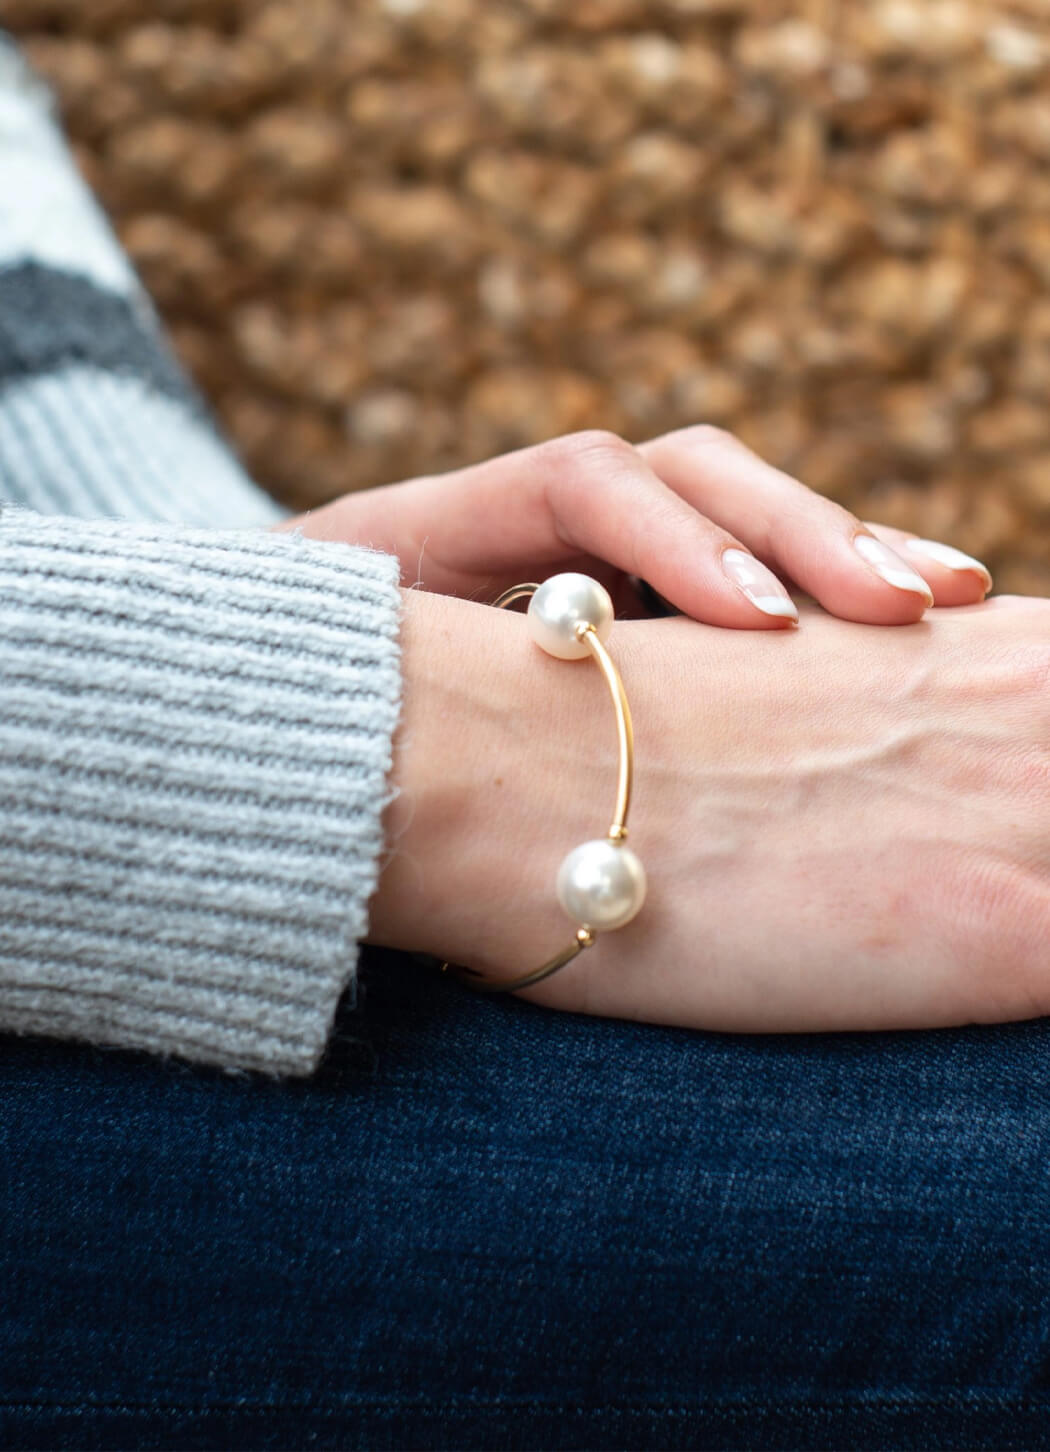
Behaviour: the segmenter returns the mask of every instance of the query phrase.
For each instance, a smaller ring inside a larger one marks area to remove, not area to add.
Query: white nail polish
[[[929,585],[919,574],[912,570],[900,556],[879,540],[870,535],[860,534],[853,539],[854,547],[863,559],[874,568],[881,578],[894,587],[922,595],[930,606],[934,603]]]
[[[909,551],[922,555],[949,569],[959,571],[972,571],[978,573],[986,583],[987,588],[991,588],[992,578],[988,569],[981,561],[953,547],[938,541],[911,538],[904,542]]]
[[[798,621],[798,611],[785,588],[772,572],[763,565],[753,556],[742,550],[731,548],[724,551],[721,558],[724,571],[730,580],[741,588],[750,601],[761,611],[771,616]]]

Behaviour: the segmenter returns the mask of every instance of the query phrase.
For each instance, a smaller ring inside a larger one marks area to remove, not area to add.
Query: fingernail
[[[741,588],[751,602],[761,611],[772,616],[798,621],[798,611],[788,592],[776,576],[753,556],[742,550],[731,548],[722,553],[722,566],[728,578]]]
[[[928,583],[918,574],[911,569],[901,557],[874,536],[859,534],[853,540],[854,547],[864,560],[873,567],[883,580],[896,588],[917,593],[924,597],[929,606],[933,606],[934,600]]]
[[[910,551],[923,555],[952,570],[977,572],[984,582],[986,590],[990,590],[993,582],[990,572],[982,562],[953,547],[941,542],[915,538],[906,540],[906,546]]]

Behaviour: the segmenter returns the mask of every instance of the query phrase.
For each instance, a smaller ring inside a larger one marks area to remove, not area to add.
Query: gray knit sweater
[[[351,979],[381,861],[381,825],[400,693],[398,561],[377,551],[267,532],[282,512],[249,481],[220,440],[161,338],[148,302],[64,149],[43,91],[0,36],[0,840],[0,1029],[142,1048],[224,1066],[304,1075],[319,1062],[339,997]]]

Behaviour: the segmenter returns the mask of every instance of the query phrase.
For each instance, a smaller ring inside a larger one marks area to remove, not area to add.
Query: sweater
[[[168,349],[148,299],[66,151],[46,94],[7,40],[0,39],[0,1032],[39,1034],[152,1051],[235,1070],[306,1075],[319,1063],[340,997],[351,983],[381,863],[392,741],[400,706],[399,561],[375,550],[269,531],[284,513],[244,474]]]

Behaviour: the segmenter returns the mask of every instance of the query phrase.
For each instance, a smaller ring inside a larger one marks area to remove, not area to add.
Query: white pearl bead
[[[642,907],[646,893],[646,875],[640,859],[631,849],[603,838],[585,842],[571,851],[562,862],[557,879],[557,896],[569,917],[581,925],[602,931],[618,928],[630,921]]]
[[[576,637],[576,626],[581,623],[593,624],[600,640],[607,638],[614,617],[614,608],[610,595],[599,582],[588,576],[578,573],[563,573],[548,578],[533,594],[527,612],[529,629],[534,641],[548,653],[560,659],[579,659],[589,654],[588,647]]]

